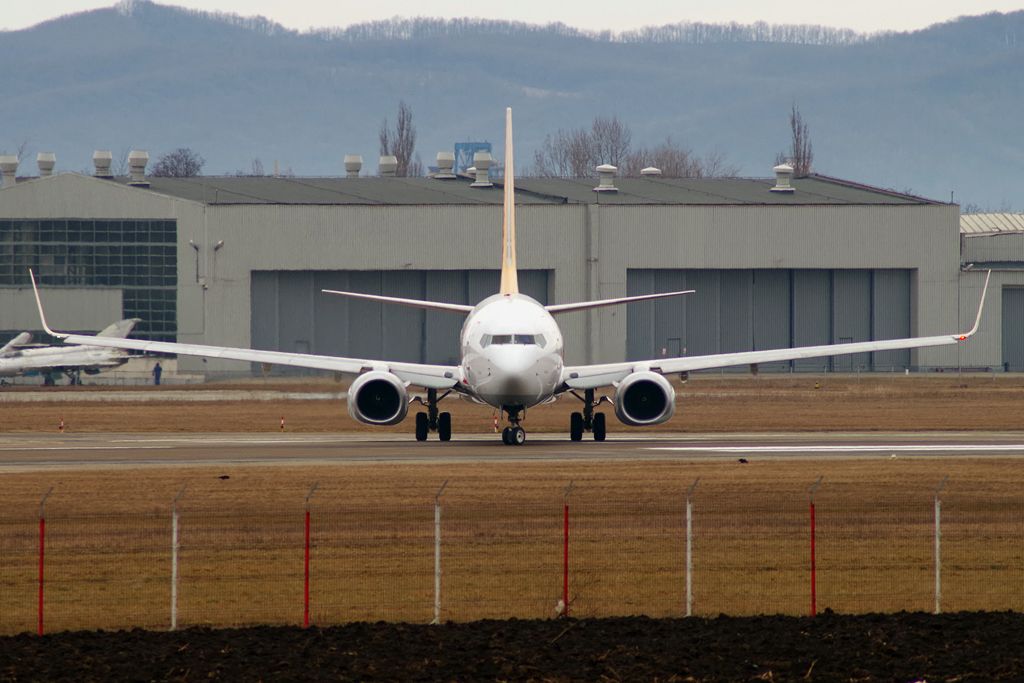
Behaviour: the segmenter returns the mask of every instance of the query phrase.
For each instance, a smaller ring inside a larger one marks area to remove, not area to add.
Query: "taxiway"
[[[615,435],[603,443],[569,441],[562,436],[538,434],[521,447],[504,446],[496,435],[464,436],[447,444],[434,441],[417,443],[408,435],[324,434],[74,434],[6,435],[0,443],[0,472],[65,469],[248,465],[277,465],[398,463],[405,464],[475,463],[529,461],[619,462],[624,461],[686,461],[728,459],[770,459],[969,457],[1024,458],[1024,435],[1017,433],[965,433],[886,433],[772,434],[673,434]]]

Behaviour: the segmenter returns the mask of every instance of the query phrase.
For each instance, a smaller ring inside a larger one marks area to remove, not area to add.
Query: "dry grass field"
[[[1024,461],[1009,459],[886,458],[732,462],[530,463],[397,465],[235,466],[4,473],[0,508],[0,634],[35,630],[39,498],[52,485],[55,491],[47,503],[46,629],[169,626],[171,501],[182,486],[179,625],[294,624],[302,620],[304,499],[311,484],[320,483],[312,502],[311,606],[314,624],[378,619],[429,622],[433,604],[433,496],[444,479],[442,620],[552,616],[561,591],[563,488],[571,480],[570,592],[575,616],[681,615],[685,607],[684,491],[700,477],[694,500],[694,610],[696,614],[805,614],[809,608],[809,517],[807,488],[820,474],[825,482],[816,495],[818,608],[850,613],[934,608],[933,491],[944,475],[951,477],[942,497],[943,610],[1024,610]],[[788,377],[700,378],[681,386],[680,413],[666,428],[691,432],[933,430],[1024,430],[1024,379],[1013,377]],[[71,432],[277,431],[283,414],[290,432],[358,430],[337,400],[233,403],[6,403],[2,432],[54,432],[61,416]],[[492,411],[458,401],[450,403],[458,432],[490,432]],[[576,401],[532,410],[525,425],[532,431],[561,431]],[[320,380],[299,385],[277,384],[262,388],[330,390],[338,385]],[[189,392],[197,389],[151,388],[138,391]]]
[[[991,374],[957,376],[953,374],[915,375],[826,375],[698,376],[683,384],[677,381],[677,415],[658,430],[692,432],[837,431],[1024,430],[1024,376]],[[213,402],[71,402],[4,403],[0,432],[55,432],[62,417],[69,431],[92,432],[277,432],[283,416],[290,432],[347,432],[352,431],[413,433],[412,419],[391,428],[368,427],[352,421],[342,400]],[[132,391],[158,392],[170,397],[211,389],[239,388],[290,391],[338,391],[344,387],[328,379],[312,378],[305,381],[236,383],[188,386],[138,387]],[[579,409],[580,402],[565,395],[553,405],[530,409],[524,424],[528,432],[568,432],[569,413]],[[454,434],[492,431],[493,409],[450,398],[441,405],[453,414]],[[54,391],[72,395],[78,391],[127,390],[120,387],[60,387]],[[614,419],[609,422],[610,432],[629,431]],[[27,389],[8,387],[0,391],[15,392]]]
[[[47,507],[46,630],[169,626],[170,503],[182,486],[179,625],[296,624],[302,620],[304,498],[312,482],[320,483],[312,502],[312,618],[318,625],[361,620],[430,621],[433,602],[433,495],[442,481],[451,480],[443,498],[443,620],[552,616],[561,590],[562,488],[572,479],[577,487],[569,497],[572,612],[577,616],[682,615],[685,607],[684,497],[687,487],[700,476],[694,500],[694,610],[696,614],[805,614],[809,608],[808,487],[820,474],[825,480],[816,497],[819,608],[849,613],[933,609],[933,489],[942,476],[951,476],[943,498],[943,610],[1024,610],[1024,463],[1017,460],[875,460],[631,463],[238,467],[4,474],[0,515],[0,633],[35,629],[39,495],[54,485]]]

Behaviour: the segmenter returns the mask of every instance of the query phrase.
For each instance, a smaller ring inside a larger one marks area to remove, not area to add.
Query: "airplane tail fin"
[[[0,348],[0,354],[15,350],[17,348],[31,343],[32,335],[28,332],[22,332],[16,336]]]
[[[504,186],[504,204],[502,238],[502,260],[500,290],[501,295],[510,295],[519,293],[516,259],[515,226],[515,202],[512,121],[512,111],[510,107],[506,111]]]
[[[95,335],[99,337],[122,338],[126,338],[133,329],[137,323],[142,320],[139,318],[133,318],[129,319],[124,319],[114,323],[105,328]]]

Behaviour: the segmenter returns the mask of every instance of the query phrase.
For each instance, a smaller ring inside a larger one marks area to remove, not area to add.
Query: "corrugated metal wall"
[[[322,288],[464,304],[475,304],[498,291],[500,274],[498,270],[416,271],[253,271],[251,281],[251,334],[254,348],[372,359],[448,364],[457,364],[459,360],[458,335],[464,320],[463,315],[372,302],[321,293]],[[519,273],[520,290],[544,304],[548,303],[549,270],[526,270]]]
[[[962,263],[1008,263],[1019,264],[1024,263],[1024,233],[1005,233],[993,235],[968,235],[962,236],[963,249],[962,258]]]
[[[1002,357],[1004,366],[1007,370],[1019,372],[1024,370],[1024,287],[1003,287],[1002,292]]]
[[[713,269],[699,270],[659,269],[629,269],[627,287],[630,295],[695,288],[696,294],[653,302],[632,304],[627,307],[628,357],[633,360],[679,355],[698,355],[904,337],[910,335],[912,270],[822,269]],[[909,350],[768,364],[763,369],[813,372],[903,368],[910,364]]]

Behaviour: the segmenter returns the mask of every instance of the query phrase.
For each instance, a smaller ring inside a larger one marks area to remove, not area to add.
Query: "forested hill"
[[[153,154],[188,146],[206,158],[206,174],[251,169],[254,158],[300,175],[343,174],[342,155],[362,153],[371,173],[376,167],[378,129],[384,116],[393,121],[400,98],[411,106],[418,134],[417,149],[426,165],[457,140],[502,140],[503,107],[514,107],[520,166],[526,166],[547,133],[589,125],[596,115],[615,115],[631,127],[634,146],[657,144],[668,136],[698,153],[719,152],[744,175],[768,176],[777,154],[789,145],[788,112],[795,101],[809,127],[818,172],[930,196],[995,209],[1024,207],[1024,12],[963,18],[915,32],[872,35],[808,26],[682,24],[626,33],[593,34],[558,25],[543,26],[476,20],[396,20],[300,34],[265,20],[195,12],[136,0],[126,0],[115,7],[67,16],[25,30],[0,33],[5,65],[0,71],[0,150],[23,150],[31,172],[36,151],[55,151],[59,170],[88,170],[93,149],[111,149],[116,157],[135,146]]]

